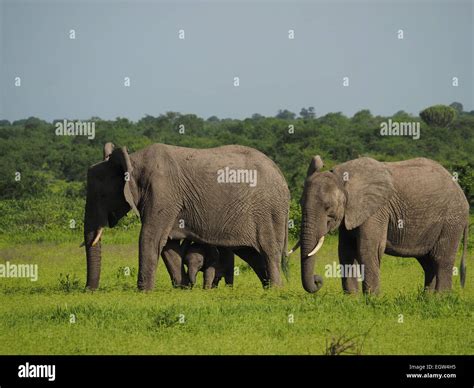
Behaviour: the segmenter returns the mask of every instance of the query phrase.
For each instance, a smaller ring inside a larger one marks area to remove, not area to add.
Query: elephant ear
[[[307,177],[311,176],[314,172],[319,172],[324,166],[324,165],[323,161],[319,155],[317,155],[312,158],[312,159],[307,171]]]
[[[137,216],[140,216],[133,197],[131,189],[131,184],[133,168],[126,147],[122,147],[114,150],[110,156],[110,161],[121,167],[123,171],[123,177],[125,182],[123,191],[125,199],[131,208]]]
[[[345,212],[345,225],[348,230],[358,227],[374,214],[382,207],[388,203],[394,193],[393,179],[391,173],[384,164],[371,158],[363,157],[337,166],[334,171],[341,179],[347,194],[347,202]]]
[[[115,148],[115,146],[113,143],[109,142],[104,145],[103,154],[103,160],[107,160],[111,157],[110,156]]]

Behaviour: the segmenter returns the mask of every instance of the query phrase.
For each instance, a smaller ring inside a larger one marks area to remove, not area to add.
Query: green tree
[[[463,113],[463,105],[461,103],[457,102],[454,102],[449,105],[449,106],[457,111],[458,115],[462,113]]]
[[[300,112],[300,117],[304,119],[315,119],[316,117],[315,109],[314,107],[310,107],[306,108],[303,107]]]
[[[456,174],[459,184],[463,190],[469,202],[471,209],[474,205],[474,167],[467,163],[461,163],[452,165],[452,171]]]
[[[296,118],[296,114],[286,109],[283,110],[281,109],[280,108],[276,116],[275,117],[280,119],[289,120],[293,120]]]
[[[456,116],[456,110],[450,106],[442,105],[436,105],[427,108],[420,112],[420,117],[427,125],[432,126],[446,127],[451,124]]]
[[[257,113],[253,113],[255,114],[252,114],[251,119],[254,120],[260,120],[266,118],[262,115]]]

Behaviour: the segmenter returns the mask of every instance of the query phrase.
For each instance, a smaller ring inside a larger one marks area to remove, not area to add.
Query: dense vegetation
[[[328,167],[364,155],[384,161],[399,160],[422,156],[436,160],[459,177],[459,181],[469,199],[472,207],[474,194],[474,112],[463,112],[461,103],[453,103],[451,107],[437,106],[424,110],[421,115],[431,125],[402,111],[390,117],[374,116],[366,109],[349,118],[340,113],[331,113],[318,118],[313,107],[302,109],[299,116],[287,110],[280,110],[275,117],[267,117],[257,114],[243,120],[223,119],[212,116],[206,120],[195,115],[170,112],[155,117],[148,115],[137,122],[132,122],[125,118],[113,120],[90,119],[95,125],[95,138],[90,140],[85,136],[56,136],[55,122],[51,123],[32,117],[14,122],[0,121],[0,162],[3,172],[0,176],[0,209],[2,213],[0,232],[6,233],[18,228],[23,232],[53,226],[66,230],[75,226],[81,228],[86,172],[89,165],[101,160],[103,144],[108,141],[127,146],[131,152],[156,142],[199,148],[204,148],[228,144],[242,144],[261,150],[276,162],[285,175],[293,197],[292,211],[294,220],[298,219],[298,202],[308,164],[313,155],[320,154]],[[380,136],[380,124],[389,120],[403,122],[420,122],[422,135],[416,140],[409,136]],[[122,222],[122,228],[136,221],[131,218]],[[445,120],[447,111],[451,121]]]

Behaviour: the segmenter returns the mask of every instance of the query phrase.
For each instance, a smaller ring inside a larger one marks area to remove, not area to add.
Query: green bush
[[[436,106],[429,107],[420,112],[420,117],[426,124],[430,126],[434,126],[445,127],[452,123],[457,113],[455,109],[449,106],[443,105],[434,105]]]

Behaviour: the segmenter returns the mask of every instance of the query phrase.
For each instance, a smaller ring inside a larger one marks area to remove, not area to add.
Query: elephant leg
[[[282,287],[282,282],[280,274],[280,262],[281,258],[280,258],[278,253],[265,253],[264,256],[265,258],[269,276],[269,286],[274,287]]]
[[[208,266],[204,271],[204,278],[203,287],[204,289],[208,289],[213,288],[213,285],[216,274],[216,270],[214,266]]]
[[[278,250],[275,243],[267,244],[271,241],[265,241],[265,243],[261,244],[262,248],[262,254],[267,271],[268,275],[269,287],[282,287],[282,282],[280,272],[280,266],[282,250]]]
[[[238,256],[248,263],[255,272],[264,287],[269,287],[269,277],[266,270],[263,256],[256,251],[255,249],[251,248],[240,248],[233,251],[238,255]]]
[[[169,235],[173,226],[173,222],[165,223],[167,219],[172,220],[176,220],[176,215],[172,214],[166,217],[164,213],[160,223],[155,220],[148,220],[142,223],[139,240],[139,264],[138,283],[137,285],[140,290],[151,290],[154,288],[156,271],[158,259],[167,243]],[[179,262],[181,262],[181,257],[179,254]],[[174,259],[178,260],[176,256]]]
[[[451,290],[452,286],[452,280],[453,270],[462,230],[457,233],[452,233],[455,231],[451,230],[449,234],[444,231],[443,230],[438,241],[433,248],[431,254],[434,259],[436,275],[436,282],[435,291],[444,291]]]
[[[435,291],[439,292],[442,291],[448,291],[452,289],[452,281],[453,265],[450,266],[438,265],[436,271],[436,282]]]
[[[155,280],[155,276],[159,255],[159,236],[158,236],[155,228],[151,225],[147,224],[142,224],[139,240],[139,269],[137,285],[139,289],[148,291],[154,289]]]
[[[214,279],[212,283],[212,288],[217,288],[221,279],[222,279],[222,273],[221,275],[220,271],[216,270],[216,275],[215,273]]]
[[[350,265],[353,270],[350,272],[354,275],[356,274],[355,269],[359,266],[356,259],[357,257],[357,242],[353,236],[342,226],[339,230],[338,252],[340,264],[346,268]],[[359,289],[359,282],[356,276],[347,277],[349,276],[344,276],[341,278],[343,291],[348,294],[357,293]]]
[[[223,273],[226,285],[232,286],[234,281],[234,253],[230,249],[224,248],[219,248],[220,256],[220,263],[222,267],[222,273]]]
[[[359,235],[357,240],[358,248],[358,255],[357,260],[361,266],[361,272],[363,276],[362,284],[364,293],[372,293],[376,294],[379,292],[380,272],[380,265],[381,259],[385,251],[386,245],[388,222],[373,217],[364,223],[359,229]]]
[[[434,291],[436,283],[436,275],[435,260],[429,255],[425,255],[425,256],[417,258],[418,261],[424,270],[425,278],[424,286],[425,290],[430,291]]]
[[[286,254],[286,248],[284,249],[283,242],[286,244],[288,223],[287,214],[283,219],[279,215],[273,214],[273,226],[267,224],[267,228],[262,228],[258,235],[258,241],[261,248],[260,251],[265,260],[265,263],[269,279],[268,279],[270,287],[281,287],[282,283],[280,269],[280,264],[282,260],[282,255]]]
[[[179,240],[168,240],[162,251],[161,255],[169,274],[171,281],[173,287],[189,287],[189,280],[182,262],[182,258],[181,254],[182,248],[180,245]]]

